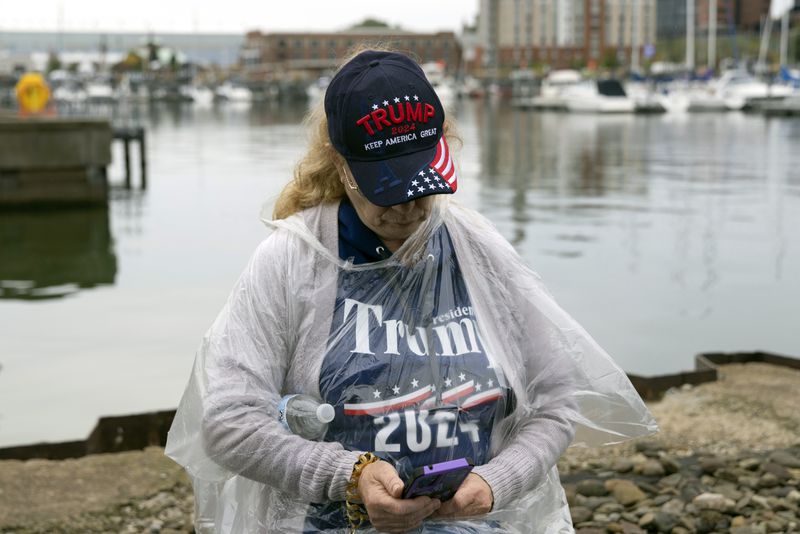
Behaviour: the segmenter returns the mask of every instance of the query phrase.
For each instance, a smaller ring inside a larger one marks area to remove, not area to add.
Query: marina
[[[716,57],[716,31],[681,28],[674,39],[686,42],[683,62],[647,44],[655,36],[654,1],[628,12],[614,4],[613,18],[589,11],[569,19],[587,25],[585,35],[561,21],[552,30],[512,24],[517,9],[530,21],[541,15],[541,3],[488,2],[483,29],[414,32],[383,25],[356,25],[334,31],[258,31],[216,37],[204,48],[200,36],[64,34],[61,47],[32,50],[33,42],[58,43],[58,35],[23,34],[12,48],[13,31],[0,34],[0,211],[0,447],[86,438],[99,416],[159,412],[175,408],[197,345],[253,250],[267,234],[259,218],[269,218],[275,198],[290,178],[305,145],[302,117],[321,100],[336,65],[355,44],[384,36],[417,57],[460,134],[458,201],[486,216],[540,275],[557,298],[632,377],[676,376],[692,368],[697,353],[747,351],[800,354],[795,332],[800,286],[792,274],[800,269],[800,170],[798,105],[800,73],[789,49],[769,52],[770,35],[763,26],[764,57]],[[50,101],[33,114],[19,105],[19,82],[32,72],[43,77]],[[709,37],[705,68],[695,66],[694,33]],[[592,50],[592,33],[605,26],[601,50]],[[780,43],[794,29],[782,18]],[[71,128],[63,138],[83,141],[46,141]],[[409,108],[393,107],[397,118]]]
[[[114,3],[46,0],[34,11],[10,3],[0,24],[0,495],[0,532],[212,532],[354,530],[364,519],[379,531],[408,522],[383,522],[357,477],[370,472],[398,497],[392,466],[411,491],[431,489],[425,474],[459,472],[437,515],[417,520],[437,530],[600,533],[796,532],[800,526],[800,451],[796,394],[800,380],[800,150],[800,0],[506,0],[407,2],[399,10],[345,0],[292,10],[234,0],[220,6],[143,1],[124,13]],[[339,199],[334,167],[353,206],[319,205],[309,231],[284,218],[296,207]],[[418,256],[407,233],[386,233],[413,226],[436,227]],[[473,496],[463,521],[453,493]],[[348,159],[351,172],[332,161],[331,146]]]
[[[795,328],[800,287],[792,273],[800,269],[800,179],[797,143],[800,125],[794,118],[768,118],[744,112],[643,115],[598,115],[515,109],[506,101],[459,99],[452,110],[464,144],[456,156],[460,169],[459,190],[454,199],[485,214],[543,279],[561,305],[572,313],[627,372],[643,376],[663,375],[691,369],[697,352],[758,350],[797,355]],[[107,208],[0,212],[0,322],[3,332],[0,366],[0,447],[40,442],[84,439],[100,416],[174,409],[198,343],[256,245],[267,235],[258,213],[270,214],[272,201],[289,178],[305,144],[301,121],[307,105],[196,106],[155,103],[115,108],[116,124],[140,122],[147,134],[147,188],[110,187]],[[118,141],[111,146],[110,183],[124,184],[124,148]],[[133,184],[137,184],[136,150],[131,150]]]

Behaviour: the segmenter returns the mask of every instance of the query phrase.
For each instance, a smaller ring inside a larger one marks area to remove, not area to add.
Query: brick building
[[[417,33],[382,27],[378,28],[359,27],[345,31],[325,33],[263,33],[256,31],[248,33],[240,56],[242,65],[247,69],[275,73],[283,73],[298,75],[319,75],[335,69],[353,48],[360,44],[386,44],[408,53],[421,62],[439,62],[444,65],[446,73],[452,74],[459,68],[461,59],[461,47],[453,32]]]
[[[759,31],[762,23],[762,18],[768,14],[770,7],[770,0],[747,0],[743,1],[739,0],[738,7],[739,8],[737,20],[739,28],[748,31]]]
[[[718,32],[726,31],[730,21],[736,21],[739,13],[740,3],[735,0],[716,0],[716,12],[717,28]],[[703,31],[707,31],[709,27],[710,15],[711,17],[710,8],[713,0],[696,0],[696,6],[695,10],[696,16],[696,30]],[[756,3],[760,0],[748,0],[748,2]]]
[[[716,0],[717,8],[717,33],[729,32],[732,23],[738,32],[759,32],[770,8],[770,0]],[[686,0],[658,0],[658,38],[680,37],[685,35]],[[695,23],[696,31],[708,31],[710,14],[709,5],[712,0],[695,0]],[[796,6],[793,19],[797,19],[800,14]]]

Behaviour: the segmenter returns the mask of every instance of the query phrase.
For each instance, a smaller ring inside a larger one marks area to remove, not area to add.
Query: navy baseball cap
[[[331,143],[347,162],[360,190],[371,203],[385,207],[436,194],[453,194],[457,188],[457,173],[443,131],[445,113],[437,95],[419,65],[409,57],[399,53],[369,50],[359,54],[341,68],[331,81],[326,91],[324,103]]]

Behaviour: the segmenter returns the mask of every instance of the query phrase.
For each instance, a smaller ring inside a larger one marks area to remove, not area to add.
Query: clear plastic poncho
[[[264,221],[275,230],[258,248],[198,351],[193,372],[169,434],[166,454],[185,467],[194,482],[197,532],[348,532],[343,505],[345,486],[359,452],[372,451],[394,464],[402,478],[420,465],[467,457],[494,491],[495,507],[487,516],[454,521],[427,520],[420,532],[519,533],[572,532],[569,510],[554,463],[568,445],[599,446],[656,432],[655,422],[624,373],[598,345],[554,300],[538,277],[483,217],[443,197],[436,198],[430,218],[387,260],[357,265],[337,257],[337,205],[322,205],[280,221]],[[314,442],[292,434],[278,423],[278,404],[283,395],[301,392],[334,405],[336,415],[322,441]]]

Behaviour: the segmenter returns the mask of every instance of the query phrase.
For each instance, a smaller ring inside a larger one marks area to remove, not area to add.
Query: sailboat
[[[737,111],[772,100],[781,99],[791,95],[793,91],[790,87],[782,84],[768,84],[754,77],[743,69],[727,71],[717,80],[711,83],[693,84],[688,82],[683,86],[676,87],[662,98],[662,105],[669,111]],[[708,68],[713,71],[716,61],[716,29],[717,11],[716,0],[709,0]],[[694,0],[687,0],[687,71],[692,72],[694,68]],[[788,22],[788,12],[793,6],[794,0],[773,0],[771,14],[774,18],[776,6],[780,17]],[[768,42],[768,35],[772,22],[768,22],[762,44]],[[763,45],[759,63],[764,71],[765,49]],[[785,51],[782,46],[782,65],[785,61]]]
[[[771,29],[772,19],[781,19],[780,54],[780,78],[781,84],[777,86],[790,93],[784,98],[776,101],[769,101],[758,106],[767,115],[800,115],[800,71],[790,71],[787,62],[789,27],[789,16],[794,4],[794,0],[771,0],[769,18],[765,27],[765,36],[762,36],[762,44],[758,60],[762,63],[766,55],[766,45],[769,39],[767,31]]]
[[[772,28],[773,20],[781,19],[780,54],[780,68],[783,73],[787,67],[787,61],[789,30],[789,15],[795,4],[795,0],[771,0],[769,14],[764,24],[756,71],[764,73],[767,69],[766,64],[766,57]],[[759,107],[776,101],[780,101],[793,95],[795,91],[791,83],[779,79],[778,83],[771,83],[757,82],[761,85],[757,89],[751,86],[747,98],[747,105],[751,106],[755,105]]]
[[[789,16],[791,11],[795,4],[795,0],[771,0],[770,5],[770,11],[763,28],[761,39],[757,69],[763,71],[766,67],[766,58],[773,22],[773,20],[781,19],[780,54],[780,66],[785,67],[787,63],[788,44],[789,32]]]
[[[717,87],[706,82],[691,82],[690,78],[695,69],[695,0],[686,0],[686,57],[685,64],[688,76],[686,82],[672,86],[668,92],[660,97],[660,102],[665,109],[670,112],[725,111],[729,109],[723,97],[719,93]],[[716,0],[709,0],[708,65],[710,71],[714,69],[716,61],[716,33],[717,7]]]

